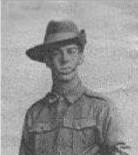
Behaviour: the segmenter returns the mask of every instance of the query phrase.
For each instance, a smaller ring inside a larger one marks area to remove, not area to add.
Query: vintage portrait
[[[138,151],[138,74],[138,4],[137,0],[103,0],[88,0],[84,1],[70,0],[56,0],[26,1],[8,0],[2,2],[2,101],[2,154],[5,155],[100,155],[137,155]]]

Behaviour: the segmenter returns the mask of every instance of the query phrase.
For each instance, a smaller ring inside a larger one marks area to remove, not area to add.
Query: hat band
[[[62,33],[56,33],[48,35],[45,37],[44,44],[52,43],[60,41],[74,38],[78,36],[78,33],[68,32],[64,32]]]

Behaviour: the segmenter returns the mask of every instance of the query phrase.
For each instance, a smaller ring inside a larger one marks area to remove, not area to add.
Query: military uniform
[[[74,81],[77,83],[70,85],[65,85],[64,90],[60,85],[58,80],[53,81],[53,86],[51,92],[47,94],[44,98],[39,101],[31,106],[27,112],[25,119],[19,155],[127,155],[124,151],[125,148],[127,148],[123,139],[123,133],[121,130],[118,115],[115,108],[113,103],[108,99],[96,93],[91,92],[85,88],[79,80]],[[50,21],[47,27],[46,33],[44,39],[44,43],[36,46],[27,50],[26,53],[31,59],[39,62],[46,63],[52,71],[52,78],[55,79],[53,72],[54,71],[53,66],[48,63],[47,59],[51,60],[52,51],[53,47],[66,45],[71,43],[77,45],[81,48],[79,52],[83,52],[86,42],[86,34],[84,30],[79,30],[75,24],[71,21],[66,21]],[[80,64],[81,59],[82,54],[78,54],[73,61],[68,59],[68,63],[62,56],[62,59],[57,58],[55,65],[59,65],[62,68],[67,67],[71,67],[75,80],[77,70],[75,64]],[[69,58],[72,58],[67,51],[64,51]],[[59,74],[62,69],[57,68],[56,68]],[[68,71],[66,75],[71,75]],[[63,65],[63,59],[66,64]],[[61,49],[59,52],[63,52]],[[76,58],[78,55],[78,59]]]
[[[91,92],[87,89],[79,82],[76,86],[67,92],[63,91],[58,87],[53,86],[52,91],[49,93],[42,99],[30,107],[26,115],[25,120],[21,144],[20,151],[19,155],[125,155],[123,148],[125,148],[125,142],[121,140],[122,134],[120,127],[119,129],[119,124],[117,115],[112,103],[106,98],[96,93]]]

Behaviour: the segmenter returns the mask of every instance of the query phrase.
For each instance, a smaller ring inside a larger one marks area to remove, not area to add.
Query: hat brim
[[[44,56],[45,56],[47,52],[46,53],[47,49],[47,46],[43,45],[45,44],[41,44],[36,46],[32,48],[31,48],[26,51],[26,55],[33,60],[41,62],[44,62]]]
[[[59,42],[54,42],[47,44],[41,44],[29,49],[26,51],[26,55],[33,60],[44,63],[44,57],[48,55],[49,54],[48,51],[51,47],[52,48],[65,45],[73,43],[79,44],[79,42],[78,38],[70,38],[70,39],[58,41]]]

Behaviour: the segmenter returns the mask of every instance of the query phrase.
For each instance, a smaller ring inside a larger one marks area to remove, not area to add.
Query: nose
[[[66,50],[62,50],[61,59],[62,64],[63,63],[67,63],[69,60],[69,55]]]

